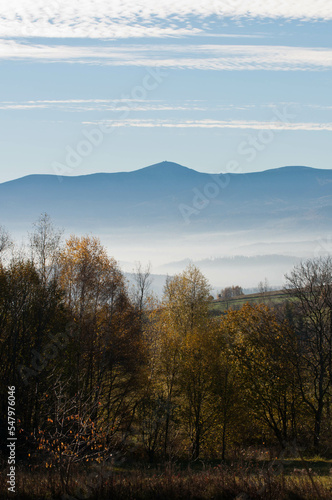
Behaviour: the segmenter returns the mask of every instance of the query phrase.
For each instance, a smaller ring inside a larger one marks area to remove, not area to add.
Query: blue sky
[[[331,94],[332,58],[332,5],[330,0],[296,0],[292,2],[276,0],[212,0],[203,5],[202,0],[116,0],[63,1],[0,0],[0,182],[35,173],[70,175],[133,170],[164,160],[174,161],[200,171],[213,172],[248,172],[290,165],[304,165],[320,168],[331,168],[332,98]]]

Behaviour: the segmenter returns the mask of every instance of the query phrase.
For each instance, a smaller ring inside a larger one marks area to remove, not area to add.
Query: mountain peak
[[[162,174],[166,173],[168,175],[172,175],[183,173],[195,172],[194,170],[174,162],[168,161],[167,160],[148,166],[138,170],[135,172],[149,173]]]

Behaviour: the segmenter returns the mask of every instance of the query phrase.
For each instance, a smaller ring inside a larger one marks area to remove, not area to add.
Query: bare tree
[[[48,214],[44,213],[39,218],[33,225],[34,227],[34,232],[29,235],[33,259],[39,269],[43,281],[45,284],[55,271],[57,259],[60,247],[60,243],[63,231],[56,229]]]
[[[11,246],[11,241],[8,233],[3,226],[0,225],[0,255]]]
[[[327,403],[331,386],[332,363],[332,259],[329,255],[328,257],[308,260],[295,267],[290,275],[286,275],[287,284],[286,289],[291,298],[295,299],[294,307],[298,317],[298,347],[294,357],[300,390],[304,402],[312,413],[314,418],[314,447],[319,447],[323,413]]]
[[[72,479],[74,468],[88,462],[97,464],[103,462],[111,457],[110,446],[104,430],[96,418],[97,413],[100,409],[98,399],[100,395],[98,389],[86,394],[79,392],[73,396],[69,396],[68,392],[70,384],[70,379],[65,383],[59,378],[50,389],[49,408],[48,406],[49,415],[42,425],[32,433],[34,443],[38,445],[38,454],[42,454],[47,467],[56,468],[60,473],[63,494],[67,491]]]
[[[141,315],[145,307],[152,282],[151,273],[151,267],[150,262],[144,269],[141,263],[137,263],[134,275],[134,286],[133,297],[135,305],[137,308],[140,315]]]
[[[264,280],[265,281],[260,281],[258,284],[258,289],[259,293],[264,294],[265,294],[272,290],[266,277]]]

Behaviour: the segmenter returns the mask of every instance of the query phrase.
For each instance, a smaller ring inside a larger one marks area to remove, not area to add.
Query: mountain
[[[16,231],[25,231],[42,212],[48,212],[56,223],[71,230],[83,231],[114,230],[141,232],[148,231],[170,231],[174,234],[192,234],[196,232],[259,229],[266,228],[285,231],[299,230],[308,231],[324,231],[331,227],[332,217],[332,170],[320,170],[307,167],[286,167],[260,172],[241,174],[223,174],[213,175],[202,173],[174,163],[165,161],[136,171],[115,173],[104,173],[72,177],[59,177],[55,175],[32,175],[0,184],[0,223]]]
[[[32,175],[0,184],[0,225],[4,225],[16,239],[32,230],[32,224],[41,213],[48,212],[55,224],[66,229],[66,235],[91,233],[101,238],[109,253],[122,263],[122,269],[130,273],[137,262],[151,263],[155,274],[171,274],[181,271],[190,260],[199,266],[216,289],[236,284],[251,288],[267,277],[272,285],[282,286],[284,276],[299,259],[332,252],[332,171],[299,166],[290,166],[261,172],[213,175],[202,173],[171,162],[163,162],[133,172],[105,173],[72,177],[59,177],[55,175]]]

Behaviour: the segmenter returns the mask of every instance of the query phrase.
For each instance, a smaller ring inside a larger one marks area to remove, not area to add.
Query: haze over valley
[[[254,287],[267,276],[271,286],[282,286],[284,274],[302,258],[326,254],[332,245],[330,234],[332,218],[332,170],[322,170],[300,166],[290,166],[261,172],[213,174],[199,172],[175,163],[165,161],[133,172],[104,173],[81,176],[32,175],[0,184],[0,202],[1,220],[16,239],[21,239],[41,213],[48,213],[56,225],[64,229],[66,235],[90,233],[97,236],[127,272],[132,272],[136,262],[151,263],[153,273],[164,275],[179,272],[191,261],[195,262],[216,288],[238,283],[247,288]]]

